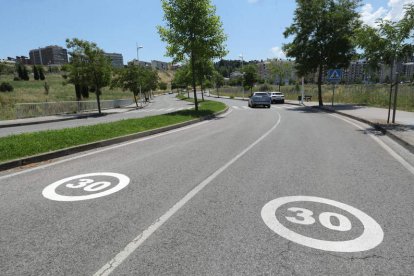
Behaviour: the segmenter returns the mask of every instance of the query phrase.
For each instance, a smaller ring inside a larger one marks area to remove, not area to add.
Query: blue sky
[[[0,59],[8,56],[27,55],[30,49],[52,45],[65,46],[65,39],[75,37],[95,42],[107,52],[118,52],[123,54],[125,63],[136,57],[136,42],[144,47],[140,52],[140,60],[159,60],[170,61],[171,59],[165,56],[165,45],[160,40],[155,26],[163,24],[163,15],[160,0],[0,0],[0,38]],[[283,31],[291,24],[294,10],[296,5],[294,0],[211,0],[217,6],[217,14],[221,17],[225,32],[228,36],[227,45],[229,52],[227,59],[238,59],[242,52],[245,60],[283,57],[280,47],[288,41],[283,37]],[[360,11],[365,22],[371,24],[379,17],[394,19],[401,17],[403,4],[414,0],[364,0]]]

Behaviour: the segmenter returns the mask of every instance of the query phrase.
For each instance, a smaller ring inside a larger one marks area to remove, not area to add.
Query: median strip
[[[184,110],[166,114],[142,118],[123,120],[116,122],[58,130],[45,131],[15,135],[0,138],[0,170],[4,170],[20,166],[43,161],[91,149],[110,145],[127,141],[189,125],[215,116],[227,110],[227,106],[223,103],[212,101],[204,101],[200,107],[199,111],[191,110]]]

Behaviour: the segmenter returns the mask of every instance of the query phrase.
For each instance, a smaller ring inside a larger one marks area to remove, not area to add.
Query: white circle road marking
[[[355,252],[366,251],[374,248],[382,242],[384,235],[383,231],[379,224],[372,218],[363,212],[349,205],[332,200],[323,198],[308,196],[290,196],[278,198],[269,202],[262,208],[261,215],[266,225],[277,234],[291,241],[305,246],[326,251],[343,252]],[[283,205],[292,202],[313,202],[327,204],[342,209],[355,216],[361,222],[364,227],[364,231],[360,236],[355,239],[346,241],[329,241],[316,239],[299,234],[283,226],[278,220],[276,216],[277,209]]]
[[[63,179],[53,183],[49,185],[43,190],[42,194],[45,198],[56,201],[79,201],[92,199],[102,197],[119,191],[124,188],[128,185],[130,181],[129,177],[121,174],[115,173],[101,172],[103,173],[92,173],[74,176]],[[73,180],[78,180],[80,181],[78,185],[74,185],[70,183],[65,186],[71,188],[84,188],[85,191],[90,192],[97,191],[105,188],[110,186],[111,182],[95,182],[92,180],[87,178],[96,176],[107,176],[118,179],[119,182],[109,189],[99,193],[97,193],[79,196],[70,196],[60,195],[56,193],[56,189],[63,184]],[[87,187],[86,184],[91,184]],[[100,187],[95,187],[100,185]]]

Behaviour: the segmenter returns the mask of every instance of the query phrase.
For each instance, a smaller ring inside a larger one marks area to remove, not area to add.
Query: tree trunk
[[[138,107],[138,103],[136,95],[136,93],[133,93],[135,102],[136,104],[137,109]]]
[[[191,57],[191,64],[192,78],[192,82],[194,97],[195,110],[198,111],[198,104],[196,90],[196,83],[195,68],[195,64],[194,55],[192,52]]]
[[[323,71],[322,73],[323,68],[322,63],[319,67],[318,80],[318,94],[319,106],[323,106],[322,91],[322,75]]]
[[[200,83],[202,96],[202,101],[204,101],[204,91],[203,82],[201,79]]]
[[[100,98],[100,88],[96,88],[96,89],[95,93],[96,91],[97,102],[99,115],[103,114],[101,113]]]
[[[387,123],[390,123],[391,110],[392,100],[393,81],[393,71],[394,61],[392,61],[390,69],[390,86],[389,101],[388,114]]]

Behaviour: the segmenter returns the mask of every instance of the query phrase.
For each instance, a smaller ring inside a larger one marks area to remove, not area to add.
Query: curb
[[[212,119],[228,111],[229,107],[227,105],[224,110],[214,113],[214,114],[185,122],[172,125],[160,128],[137,133],[119,137],[110,139],[77,146],[37,155],[0,163],[0,171],[7,170],[27,165],[61,157],[89,150],[121,143],[124,142],[149,136],[160,133],[165,132],[183,127],[197,123],[203,121]]]
[[[385,135],[386,135],[392,139],[410,152],[414,154],[414,146],[403,139],[392,133],[380,125],[381,124],[374,123],[365,119],[361,118],[348,114],[338,111],[334,110],[324,107],[315,106],[311,108],[316,108],[327,112],[336,113],[349,118],[365,123],[371,126]]]

